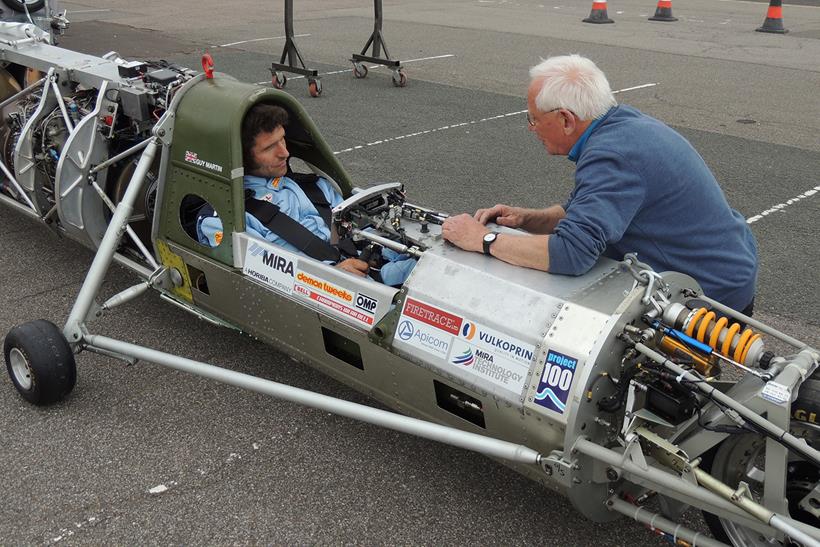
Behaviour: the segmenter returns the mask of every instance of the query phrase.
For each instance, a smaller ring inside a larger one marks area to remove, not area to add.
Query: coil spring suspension
[[[733,323],[729,326],[729,319],[725,317],[718,318],[715,312],[704,307],[693,310],[686,320],[684,326],[684,331],[687,335],[707,344],[722,355],[739,363],[744,363],[754,343],[762,337],[759,333],[755,333],[749,328],[743,329],[739,323]]]

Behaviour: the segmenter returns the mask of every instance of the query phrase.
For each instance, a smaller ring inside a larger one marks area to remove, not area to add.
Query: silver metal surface
[[[607,500],[607,505],[613,510],[638,522],[646,525],[652,529],[659,529],[671,535],[673,544],[677,544],[679,539],[686,541],[694,547],[726,547],[726,544],[674,522],[643,507],[637,506],[614,496]]]
[[[80,342],[82,335],[82,325],[97,294],[114,256],[118,244],[140,190],[141,184],[153,161],[158,144],[154,140],[143,152],[125,194],[107,228],[72,309],[64,329],[64,335],[70,343]]]
[[[13,374],[15,379],[22,389],[27,390],[31,390],[33,383],[30,367],[28,361],[21,351],[21,350],[16,347],[12,347],[9,356],[12,374]]]
[[[489,456],[526,464],[538,464],[541,457],[539,453],[524,446],[456,429],[350,402],[218,367],[97,335],[86,335],[85,342],[95,348],[119,353],[242,388],[376,425],[481,453]]]

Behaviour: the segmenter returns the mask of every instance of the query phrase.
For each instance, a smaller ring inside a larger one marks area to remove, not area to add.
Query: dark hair
[[[288,122],[288,113],[284,108],[270,104],[260,103],[253,106],[246,114],[243,120],[241,130],[241,136],[243,156],[243,162],[246,170],[252,170],[256,168],[251,152],[254,145],[257,135],[263,132],[269,133],[281,126],[286,126]]]

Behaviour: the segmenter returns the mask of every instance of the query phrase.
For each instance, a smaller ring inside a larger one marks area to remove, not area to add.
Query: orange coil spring
[[[725,316],[716,320],[716,313],[703,308],[698,308],[691,314],[685,329],[687,335],[707,344],[724,356],[742,364],[746,358],[751,347],[762,336],[749,329],[744,329],[741,333],[741,327],[739,323],[733,323],[729,327],[729,321]],[[727,331],[722,344],[719,345],[719,340],[723,331]],[[734,344],[734,351],[730,350]]]

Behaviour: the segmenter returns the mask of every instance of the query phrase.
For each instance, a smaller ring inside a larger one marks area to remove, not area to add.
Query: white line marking
[[[454,54],[446,54],[442,55],[400,61],[404,64],[422,61],[440,59],[454,57]],[[317,76],[324,76],[353,72],[352,68],[350,69],[346,69],[321,73]],[[306,77],[298,75],[297,76],[287,77],[288,81],[293,80],[302,79]],[[368,67],[369,70],[383,67],[383,65],[373,65]],[[268,81],[257,82],[256,85],[270,84],[269,80]]]
[[[783,7],[788,6],[789,9],[794,8],[803,8],[820,9],[820,6],[804,5],[799,4],[783,3]],[[741,3],[748,4],[761,5],[766,6],[763,3],[746,0],[718,0],[724,2]]]
[[[762,212],[746,219],[747,224],[751,224],[760,220],[769,215],[782,210],[787,207],[797,202],[817,194],[820,192],[820,185],[813,188],[802,193],[782,203],[777,204]]]
[[[659,85],[659,83],[646,83],[648,84],[644,84],[627,88],[624,88],[619,90],[613,91],[613,94],[616,94],[628,91],[651,87]]]
[[[88,9],[84,10],[70,10],[70,14],[89,13],[104,12],[108,12],[113,11],[110,9]]]
[[[264,41],[282,39],[286,38],[286,36],[276,36],[274,37],[268,37],[252,39],[211,46],[212,47],[229,47],[241,44]],[[293,37],[306,37],[311,36],[310,34],[297,34]]]
[[[333,152],[336,155],[345,153],[361,149],[365,147],[373,146],[403,139],[442,131],[490,121],[523,114],[527,112],[526,108],[525,110],[521,110],[475,120],[448,125],[433,129],[425,130],[401,136],[385,138],[377,141],[367,143],[363,145],[359,145]],[[613,91],[613,94],[659,85],[658,83],[650,83]]]

